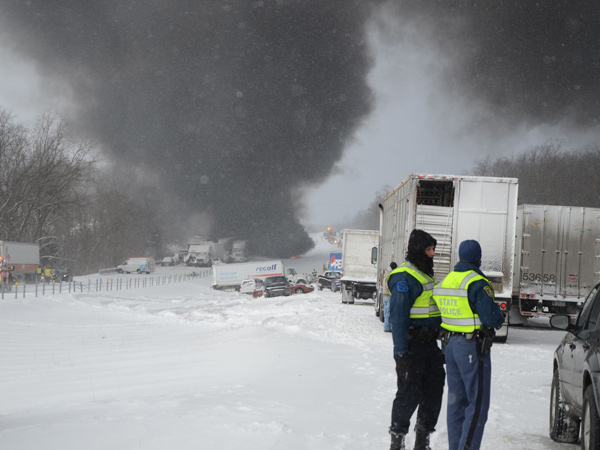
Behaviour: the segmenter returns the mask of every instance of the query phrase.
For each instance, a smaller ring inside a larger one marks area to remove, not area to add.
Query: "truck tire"
[[[140,274],[142,273],[140,269],[136,269],[138,270],[136,271],[139,275]]]
[[[581,448],[585,450],[596,450],[600,449],[600,420],[594,394],[593,386],[591,384],[585,389],[581,425]]]
[[[304,279],[300,279],[296,282],[299,284],[306,284],[306,281]]]
[[[554,369],[551,391],[549,421],[550,435],[551,439],[557,442],[568,443],[576,443],[578,439],[580,424],[579,420],[572,418],[568,416],[563,403],[563,394],[560,386],[558,369]]]
[[[385,321],[384,303],[383,299],[379,304],[379,318],[382,323]]]

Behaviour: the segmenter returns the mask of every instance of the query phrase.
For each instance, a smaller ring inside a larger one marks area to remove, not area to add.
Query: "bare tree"
[[[357,213],[351,221],[351,227],[356,229],[379,230],[380,210],[378,206],[382,199],[394,189],[388,185],[384,185],[376,192],[373,200],[366,209]]]
[[[68,213],[70,209],[80,205],[80,197],[78,189],[89,177],[94,167],[94,162],[90,157],[91,144],[87,143],[71,142],[66,135],[67,125],[59,116],[52,114],[45,114],[31,131],[14,123],[9,113],[0,111],[0,173],[3,196],[0,205],[0,237],[6,240],[40,242],[42,256],[53,257],[57,250],[47,251],[52,244],[57,242],[55,224],[61,216]]]

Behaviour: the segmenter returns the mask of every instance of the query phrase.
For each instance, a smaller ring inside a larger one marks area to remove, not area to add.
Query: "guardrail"
[[[212,268],[198,272],[194,272],[183,274],[178,274],[155,276],[134,277],[128,278],[104,278],[88,279],[87,283],[78,281],[62,282],[57,282],[53,281],[49,283],[41,282],[34,285],[30,284],[22,284],[16,283],[9,285],[7,290],[5,283],[0,285],[0,293],[1,299],[5,299],[5,295],[14,295],[15,299],[20,297],[24,298],[28,295],[53,295],[58,293],[93,292],[114,291],[163,286],[164,285],[189,281],[196,278],[204,278],[212,275]]]

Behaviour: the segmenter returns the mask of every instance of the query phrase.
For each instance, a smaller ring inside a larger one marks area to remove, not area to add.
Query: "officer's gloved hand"
[[[496,333],[495,334],[495,329],[482,326],[480,330],[479,329],[480,336],[485,337],[491,337],[491,338],[495,337]]]
[[[481,354],[485,355],[489,354],[491,347],[492,347],[495,335],[495,330],[492,328],[482,327],[479,332],[480,336],[478,340],[481,346]]]
[[[409,353],[405,353],[401,354],[395,354],[396,366],[396,370],[398,378],[401,379],[408,380],[409,376],[409,369],[411,357],[410,357]]]

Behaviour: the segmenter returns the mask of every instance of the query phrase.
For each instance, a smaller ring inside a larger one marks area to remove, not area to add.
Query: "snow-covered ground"
[[[0,449],[72,450],[187,449],[286,449],[384,449],[389,447],[388,425],[396,385],[390,333],[385,334],[370,302],[342,305],[340,293],[325,291],[266,299],[209,289],[211,278],[196,278],[185,282],[129,290],[67,293],[15,299],[9,294],[0,304]],[[573,445],[558,445],[548,438],[548,413],[553,351],[564,334],[544,327],[511,329],[507,344],[496,344],[493,349],[493,384],[492,403],[483,449],[575,449]],[[300,272],[321,271],[333,246],[322,242],[304,257],[283,261]],[[432,445],[436,449],[447,448],[445,401]],[[159,268],[157,275],[190,272],[186,267]]]

